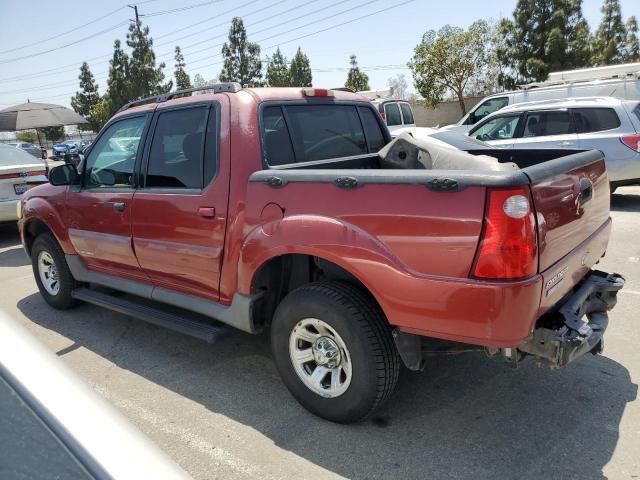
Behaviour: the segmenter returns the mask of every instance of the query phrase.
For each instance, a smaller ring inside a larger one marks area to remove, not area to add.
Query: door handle
[[[200,207],[198,211],[198,215],[201,217],[206,218],[214,218],[215,216],[215,207]]]
[[[112,205],[115,211],[121,212],[125,210],[125,206],[126,206],[124,202],[113,202]]]

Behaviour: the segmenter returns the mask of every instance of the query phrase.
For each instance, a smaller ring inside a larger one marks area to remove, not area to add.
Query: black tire
[[[65,310],[75,307],[79,302],[71,296],[71,292],[78,286],[70,271],[65,259],[64,253],[54,238],[49,234],[40,234],[34,241],[31,253],[32,266],[37,285],[41,294],[47,303],[54,308],[61,310]],[[47,252],[53,258],[57,271],[59,286],[58,292],[54,295],[48,292],[44,286],[40,277],[38,266],[38,260],[41,252]]]
[[[400,362],[386,318],[376,302],[360,289],[350,284],[341,282],[323,281],[302,286],[289,293],[276,309],[271,328],[271,340],[274,359],[284,383],[295,398],[309,411],[325,419],[340,423],[352,423],[368,417],[391,396],[398,379]],[[298,322],[307,318],[320,319],[337,332],[346,345],[351,361],[352,380],[343,394],[333,398],[327,398],[316,393],[303,382],[294,367],[289,352],[289,342],[291,333]]]

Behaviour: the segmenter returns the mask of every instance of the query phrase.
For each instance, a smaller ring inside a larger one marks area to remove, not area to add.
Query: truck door
[[[80,187],[73,187],[68,191],[65,213],[70,239],[74,247],[89,269],[136,280],[148,280],[140,269],[132,248],[131,229],[132,200],[134,192],[134,183],[133,174],[136,162],[141,155],[141,139],[151,115],[146,114],[124,118],[111,124],[98,139],[85,160],[83,183]]]
[[[222,253],[224,244],[229,188],[229,150],[219,146],[228,144],[228,132],[220,130],[220,124],[227,125],[228,98],[220,94],[220,101],[164,107],[160,106],[156,109],[142,167],[141,186],[134,196],[132,226],[134,248],[140,265],[155,286],[214,300],[218,299]]]

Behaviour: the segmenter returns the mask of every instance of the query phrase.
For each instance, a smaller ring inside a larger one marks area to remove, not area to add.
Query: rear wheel
[[[42,234],[37,237],[33,244],[31,256],[33,270],[36,281],[41,294],[48,304],[57,309],[68,309],[74,307],[78,302],[71,295],[72,290],[77,286],[75,281],[69,269],[65,259],[64,253],[54,238],[48,234]]]
[[[387,322],[378,305],[360,289],[342,282],[319,282],[302,286],[289,294],[276,309],[271,329],[271,336],[274,359],[285,384],[296,399],[311,412],[329,420],[342,423],[356,422],[370,415],[389,398],[397,381],[399,370],[399,360]]]

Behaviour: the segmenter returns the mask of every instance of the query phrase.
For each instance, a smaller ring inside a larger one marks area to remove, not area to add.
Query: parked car
[[[393,136],[395,131],[402,128],[415,127],[415,121],[412,109],[408,102],[399,100],[386,100],[378,99],[372,101],[383,119],[392,135]]]
[[[510,105],[526,102],[548,100],[563,100],[568,98],[577,97],[613,96],[622,100],[635,100],[640,101],[640,63],[633,63],[550,73],[548,81],[525,85],[518,90],[497,93],[484,98],[477,104],[457,123],[443,128],[454,130],[463,133],[468,131],[477,123],[490,114]]]
[[[18,214],[17,210],[20,198],[28,190],[33,187],[47,182],[47,171],[41,160],[36,159],[31,155],[21,149],[6,145],[0,143],[0,222],[15,222],[18,218]]]
[[[101,396],[77,377],[54,353],[38,342],[26,328],[0,310],[0,410],[2,414],[2,427],[0,437],[3,479],[65,479],[136,480],[144,478],[186,480],[191,478]]]
[[[607,173],[600,151],[582,152],[519,169],[519,162],[535,163],[535,151],[512,151],[507,162],[448,149],[438,160],[416,139],[403,134],[394,141],[371,103],[354,93],[314,88],[244,88],[233,82],[204,87],[217,93],[183,97],[177,92],[134,102],[122,108],[102,130],[79,168],[67,164],[51,169],[51,184],[31,190],[23,200],[19,228],[41,295],[53,308],[66,309],[85,301],[213,342],[230,326],[253,334],[269,330],[275,364],[292,395],[311,412],[336,422],[353,422],[371,415],[394,391],[401,362],[414,371],[424,367],[423,351],[436,342],[440,352],[485,349],[515,362],[529,355],[558,368],[588,352],[599,353],[608,315],[625,280],[591,269],[606,251],[611,227]],[[465,158],[464,170],[450,158]],[[406,171],[390,165],[412,165]]]
[[[80,152],[81,148],[79,142],[75,142],[69,141],[70,142],[65,142],[53,145],[53,153],[55,157],[61,158],[68,154],[72,155],[76,155]]]
[[[612,192],[619,186],[630,185],[640,185],[640,101],[623,101],[610,97],[595,97],[593,98],[574,98],[561,101],[544,101],[523,103],[506,107],[486,118],[471,129],[470,136],[493,145],[514,149],[549,148],[562,148],[588,150],[593,149],[600,150],[605,156]]]
[[[28,153],[37,158],[42,159],[47,156],[43,157],[43,149],[32,144],[33,143],[21,142],[14,142],[5,144],[23,150]]]

